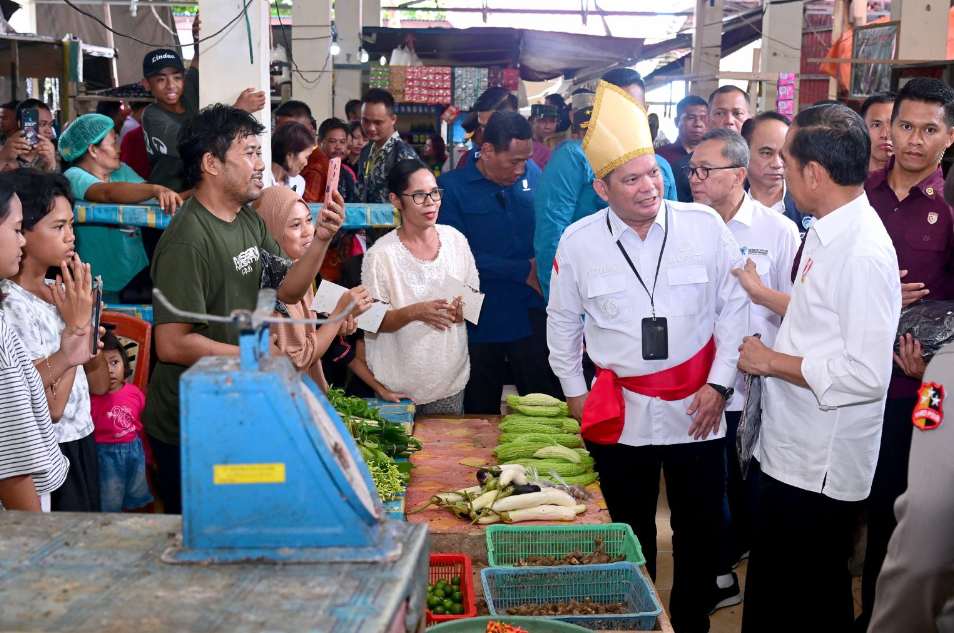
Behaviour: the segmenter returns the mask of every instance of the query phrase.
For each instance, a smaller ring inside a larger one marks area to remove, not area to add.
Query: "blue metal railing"
[[[167,227],[171,218],[165,215],[156,204],[119,205],[78,202],[74,207],[75,220],[79,224],[119,225],[163,229]],[[355,230],[365,228],[385,228],[398,226],[400,219],[399,211],[389,204],[353,204],[345,204],[346,220],[341,230]],[[106,309],[130,314],[151,323],[153,319],[153,310],[151,305],[127,305],[107,302]],[[308,204],[313,216],[317,221],[317,215],[323,204]]]

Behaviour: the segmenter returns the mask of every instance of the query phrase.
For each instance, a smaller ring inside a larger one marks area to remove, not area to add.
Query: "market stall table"
[[[476,472],[478,468],[496,465],[496,460],[492,451],[499,443],[501,416],[445,416],[419,416],[415,421],[414,436],[422,440],[424,448],[412,455],[411,460],[415,467],[411,472],[411,481],[406,492],[406,510],[409,512],[425,504],[435,494],[441,491],[457,490],[476,485]],[[407,522],[427,524],[431,535],[431,552],[436,553],[463,553],[472,557],[474,564],[474,575],[480,613],[487,614],[478,572],[489,564],[485,536],[485,527],[462,520],[447,511],[432,506],[424,511],[408,515]],[[586,488],[593,497],[586,501],[587,511],[576,519],[572,525],[594,525],[612,522],[597,481]],[[658,619],[656,630],[672,631],[665,611]],[[519,525],[568,525],[564,522],[531,521]]]
[[[179,516],[121,514],[0,512],[0,631],[171,631],[290,632],[359,633],[403,631],[406,599],[426,582],[427,532],[422,529],[408,531],[401,557],[394,562],[367,564],[350,563],[294,564],[245,563],[221,565],[162,563],[160,556],[183,526]]]

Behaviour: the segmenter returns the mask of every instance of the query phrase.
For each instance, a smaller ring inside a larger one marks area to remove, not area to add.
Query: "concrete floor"
[[[672,530],[669,523],[670,513],[667,496],[663,487],[660,492],[656,519],[658,550],[656,587],[666,612],[669,613],[669,601],[672,587],[673,571],[672,544]],[[747,560],[743,560],[735,572],[738,576],[743,595],[743,602],[738,605],[721,609],[710,616],[710,633],[737,633],[741,630],[742,612],[744,605],[744,594]],[[861,586],[861,577],[853,577],[853,594],[855,601],[855,615],[860,614]]]

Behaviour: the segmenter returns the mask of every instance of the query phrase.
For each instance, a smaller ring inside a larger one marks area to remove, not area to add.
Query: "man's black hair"
[[[33,98],[29,98],[19,102],[19,103],[16,107],[15,114],[17,121],[20,121],[23,110],[30,108],[43,109],[52,113],[51,107],[41,100]]]
[[[360,120],[355,120],[347,123],[346,130],[349,136],[353,136],[355,131],[359,130],[362,136],[366,136],[362,126]]]
[[[861,117],[844,104],[809,107],[798,114],[792,122],[796,127],[788,152],[799,167],[803,168],[811,162],[815,162],[822,166],[836,184],[843,187],[864,185],[867,179],[871,140],[866,125]]]
[[[893,107],[892,122],[898,116],[901,103],[906,100],[941,105],[944,111],[945,121],[949,131],[954,125],[954,88],[937,79],[926,77],[916,77],[907,82],[899,91]]]
[[[393,95],[387,90],[380,88],[370,88],[365,94],[362,99],[362,103],[372,103],[383,104],[386,108],[388,114],[391,115],[394,113],[395,105],[395,101]]]
[[[14,100],[1,104],[0,109],[16,110],[16,109],[20,101]]]
[[[829,99],[825,98],[827,99],[822,99],[817,101],[812,104],[812,106],[831,105],[844,105],[840,101],[833,99]]]
[[[96,113],[112,118],[117,112],[121,111],[122,102],[114,101],[98,101],[96,108]]]
[[[715,96],[719,94],[728,94],[733,92],[737,92],[741,94],[745,97],[747,104],[750,100],[750,95],[745,90],[733,85],[726,85],[718,88],[711,93],[708,100],[710,106]]]
[[[296,118],[305,117],[312,118],[312,113],[310,107],[302,101],[290,100],[283,103],[274,111],[275,118],[284,116]]]
[[[602,75],[601,80],[621,88],[632,85],[639,85],[642,90],[645,91],[645,82],[639,73],[633,69],[629,68],[615,68],[608,71]]]
[[[353,112],[357,111],[357,112],[360,117],[361,100],[355,99],[351,99],[346,103],[345,107],[345,111],[346,117],[350,118]]]
[[[229,149],[236,138],[243,139],[250,135],[262,135],[265,130],[264,126],[253,116],[245,111],[225,104],[217,103],[205,107],[183,125],[179,133],[177,145],[184,172],[192,188],[202,180],[201,162],[204,155],[210,152],[224,164]]]
[[[332,130],[343,130],[347,135],[348,129],[348,125],[343,121],[337,118],[331,117],[322,122],[318,129],[318,139],[321,143]]]
[[[500,87],[491,87],[484,91],[475,102],[472,111],[475,112],[518,111],[518,102],[516,96],[504,88]]]
[[[483,138],[483,143],[490,143],[498,153],[508,151],[513,140],[531,140],[533,136],[532,128],[527,120],[517,112],[505,111],[496,111],[490,118],[484,129]]]
[[[556,93],[545,96],[545,102],[552,105],[555,105],[562,110],[566,108],[566,102],[562,95]]]
[[[676,117],[679,118],[685,113],[689,106],[697,106],[708,107],[708,103],[702,98],[696,95],[688,95],[678,102],[676,108]]]
[[[865,100],[861,106],[860,111],[861,118],[865,118],[868,110],[874,105],[881,104],[894,103],[897,98],[897,94],[893,92],[880,92],[872,95]]]
[[[22,205],[23,217],[22,230],[30,230],[48,214],[52,211],[56,197],[63,197],[67,199],[71,207],[75,205],[75,198],[69,180],[61,174],[54,172],[49,172],[28,168],[24,168],[5,172],[4,177],[12,185],[18,196]]]
[[[787,117],[775,111],[765,111],[745,121],[742,127],[741,134],[746,141],[751,145],[751,140],[757,128],[762,122],[769,121],[778,121],[790,127],[792,121]]]

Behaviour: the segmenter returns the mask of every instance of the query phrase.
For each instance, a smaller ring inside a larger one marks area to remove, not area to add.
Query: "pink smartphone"
[[[332,193],[337,190],[339,180],[341,165],[341,157],[336,157],[329,160],[329,164],[325,195],[324,200],[324,204],[327,205],[332,201]]]

